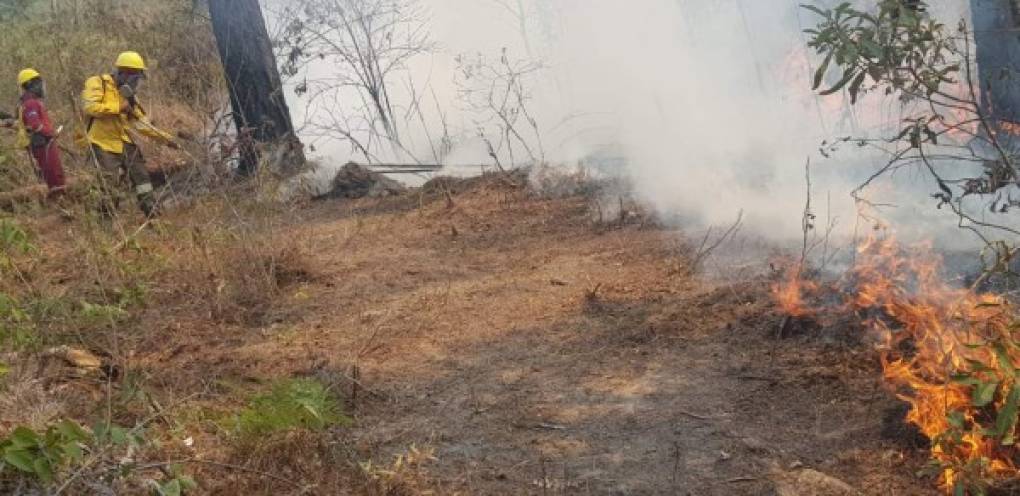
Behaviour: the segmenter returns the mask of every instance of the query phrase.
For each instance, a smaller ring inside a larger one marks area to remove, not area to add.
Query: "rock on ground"
[[[353,162],[348,162],[335,175],[328,192],[322,196],[332,198],[345,198],[384,197],[403,193],[406,189],[403,185],[396,181],[374,172],[365,167]]]

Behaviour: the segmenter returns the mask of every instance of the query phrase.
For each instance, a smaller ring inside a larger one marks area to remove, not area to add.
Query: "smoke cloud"
[[[529,108],[539,124],[548,161],[569,164],[600,158],[627,164],[617,172],[630,178],[638,195],[663,214],[684,219],[685,225],[704,226],[729,224],[743,210],[746,226],[779,241],[799,238],[806,192],[805,163],[810,156],[814,210],[822,229],[827,218],[838,219],[838,234],[848,234],[860,225],[850,191],[884,164],[882,155],[846,142],[828,159],[818,152],[821,142],[844,136],[881,137],[898,127],[902,111],[896,99],[872,94],[852,109],[843,95],[818,97],[809,89],[816,58],[806,47],[802,30],[817,20],[794,1],[717,0],[422,0],[430,30],[440,49],[435,54],[413,61],[408,75],[419,84],[428,84],[452,129],[466,130],[445,162],[452,166],[491,163],[483,145],[470,134],[477,118],[458,104],[456,55],[480,53],[498,58],[504,49],[513,58],[541,60],[546,68],[532,80]],[[895,226],[901,237],[959,240],[968,237],[954,230],[955,217],[936,209],[928,196],[936,187],[920,170],[907,168],[868,191],[873,202],[897,205],[879,214]],[[313,139],[324,163],[339,164],[356,157],[345,143]],[[968,15],[966,1],[938,0],[931,10],[951,25]],[[312,120],[327,109],[310,108],[291,94],[296,122]],[[429,158],[427,137],[419,130],[408,133],[415,153]],[[328,61],[310,67],[311,76],[329,74]],[[426,111],[429,127],[440,128],[439,111]],[[267,11],[279,10],[281,0],[270,0]]]

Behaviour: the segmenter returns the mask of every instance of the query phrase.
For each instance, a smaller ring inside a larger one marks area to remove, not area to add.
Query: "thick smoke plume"
[[[837,233],[847,235],[861,225],[850,191],[884,163],[882,155],[845,142],[828,158],[819,152],[822,143],[846,136],[882,138],[898,126],[902,111],[894,98],[868,94],[864,103],[851,108],[842,94],[819,98],[809,89],[816,58],[806,47],[802,30],[818,20],[794,1],[711,0],[594,0],[421,0],[437,51],[410,64],[407,78],[428,87],[434,103],[425,105],[427,126],[439,129],[441,108],[450,127],[461,130],[446,164],[490,164],[484,145],[473,135],[479,118],[461,105],[456,80],[458,55],[471,54],[541,61],[545,69],[531,80],[529,108],[539,124],[546,157],[552,163],[623,164],[614,171],[631,179],[638,194],[662,213],[697,226],[728,224],[743,210],[745,225],[781,242],[799,237],[806,192],[805,163],[810,156],[814,212],[822,229],[828,219],[836,219]],[[872,201],[895,205],[877,213],[896,227],[902,239],[922,238],[948,232],[944,239],[964,239],[966,235],[953,231],[953,215],[936,210],[928,195],[934,187],[920,170],[905,169],[869,191]],[[965,1],[933,1],[932,11],[951,25],[969,16]],[[338,164],[355,157],[345,143],[319,140],[315,143],[325,163]],[[413,152],[429,159],[428,141],[421,129],[409,131]],[[331,110],[306,106],[294,99],[298,122],[313,120]],[[311,65],[305,78],[329,74],[328,62]],[[280,5],[271,0],[268,11],[279,11]]]

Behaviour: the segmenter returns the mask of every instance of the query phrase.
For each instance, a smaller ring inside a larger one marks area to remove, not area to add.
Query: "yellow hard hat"
[[[119,55],[115,64],[117,68],[131,69],[143,71],[147,70],[145,63],[141,55],[136,52],[128,51],[129,52],[124,52]]]
[[[42,77],[40,73],[34,69],[30,68],[27,68],[19,72],[18,77],[18,85],[23,86],[31,80]]]

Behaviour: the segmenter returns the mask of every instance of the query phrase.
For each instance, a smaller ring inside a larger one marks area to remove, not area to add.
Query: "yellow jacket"
[[[89,142],[110,153],[123,153],[124,143],[134,143],[130,133],[132,129],[146,136],[168,143],[174,139],[171,135],[152,126],[140,105],[136,105],[131,115],[121,114],[122,97],[113,77],[108,74],[89,78],[86,82],[82,95],[83,109],[87,117],[87,136]]]

